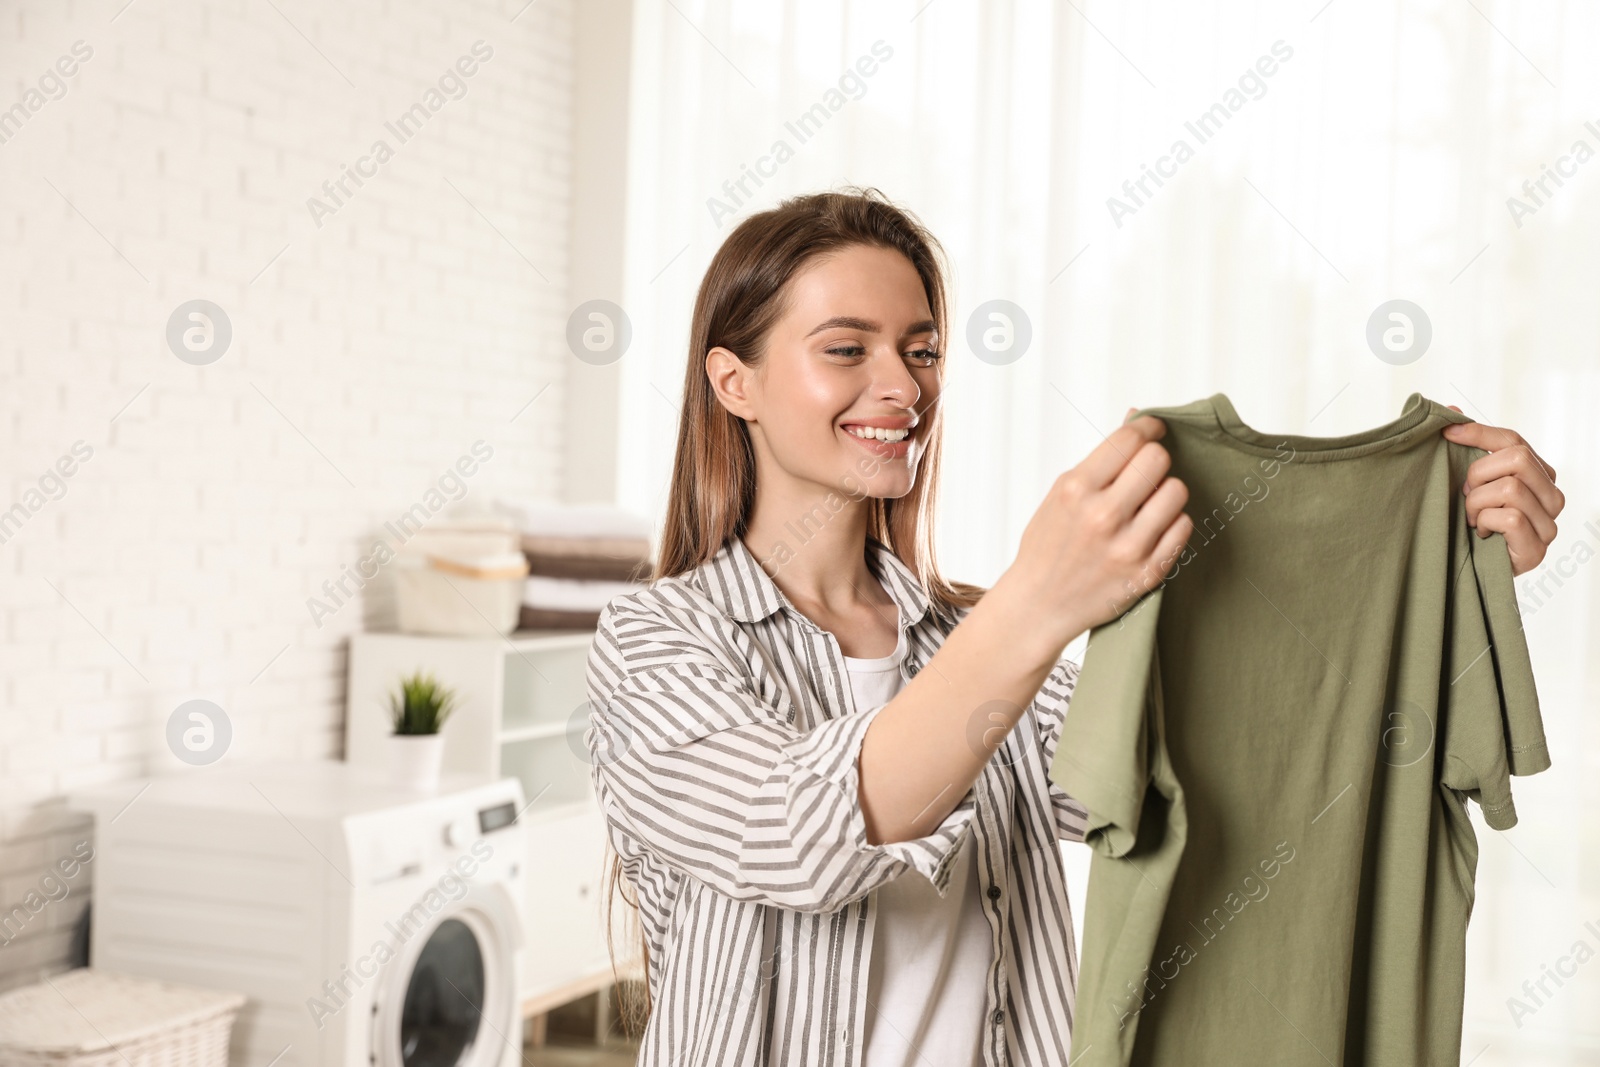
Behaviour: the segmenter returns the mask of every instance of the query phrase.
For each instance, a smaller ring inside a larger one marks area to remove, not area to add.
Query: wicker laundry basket
[[[230,1036],[234,1019],[246,1000],[245,994],[210,990],[82,967],[0,996],[0,1067],[227,1067]]]

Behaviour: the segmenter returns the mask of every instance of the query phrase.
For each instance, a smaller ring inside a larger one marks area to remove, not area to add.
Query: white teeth
[[[905,439],[909,434],[909,429],[889,429],[851,426],[847,428],[847,432],[859,437],[869,439],[874,439],[887,442],[895,442]]]

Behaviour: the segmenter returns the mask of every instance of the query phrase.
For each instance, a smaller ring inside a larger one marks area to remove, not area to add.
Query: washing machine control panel
[[[517,821],[517,812],[515,804],[511,800],[503,803],[483,808],[478,811],[478,822],[481,833],[487,834],[513,824]]]
[[[476,795],[444,796],[429,803],[378,813],[361,820],[350,847],[356,868],[349,873],[355,883],[376,886],[417,879],[430,880],[446,869],[466,864],[465,870],[482,869],[476,878],[516,876],[523,866],[523,820],[518,817],[520,790],[509,780],[496,789],[478,791]]]

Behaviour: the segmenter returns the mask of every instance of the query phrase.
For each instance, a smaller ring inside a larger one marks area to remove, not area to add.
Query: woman
[[[598,795],[617,857],[612,874],[632,885],[646,949],[648,1016],[639,1063],[679,1067],[734,1064],[881,1065],[1064,1062],[1078,970],[1058,840],[1082,840],[1085,812],[1047,777],[1078,668],[1061,653],[1074,638],[1127,607],[1137,576],[1168,569],[1192,528],[1154,417],[1125,423],[1055,483],[1024,531],[1016,559],[989,590],[941,578],[928,527],[937,484],[947,302],[939,245],[913,218],[872,191],[801,196],[742,222],[712,259],[696,301],[668,518],[652,587],[608,603],[589,657],[590,746]],[[1520,571],[1542,559],[1562,503],[1551,472],[1515,434],[1473,424],[1449,428],[1451,440],[1497,450],[1473,466],[1466,508],[1481,532],[1504,532]]]

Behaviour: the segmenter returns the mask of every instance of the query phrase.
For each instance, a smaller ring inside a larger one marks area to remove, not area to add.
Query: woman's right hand
[[[1181,480],[1167,475],[1172,457],[1157,441],[1166,434],[1165,423],[1153,416],[1143,416],[1118,427],[1079,464],[1059,476],[1023,532],[1016,559],[996,584],[1006,583],[1027,602],[1031,616],[1055,646],[1062,649],[1084,631],[1115,618],[1140,597],[1157,586],[1185,545],[1194,523],[1182,510],[1189,494]]]

